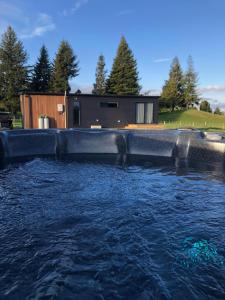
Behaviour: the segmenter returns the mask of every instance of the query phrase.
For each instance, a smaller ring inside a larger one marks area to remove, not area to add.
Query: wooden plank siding
[[[32,128],[38,128],[38,119],[40,115],[45,115],[49,117],[50,123],[50,128],[64,128],[68,127],[68,120],[66,120],[66,112],[68,110],[67,105],[65,102],[65,97],[61,95],[21,95],[21,108],[23,115],[23,125],[25,129]],[[59,113],[57,109],[57,104],[64,104],[66,110],[64,113]],[[66,101],[67,102],[67,98]]]

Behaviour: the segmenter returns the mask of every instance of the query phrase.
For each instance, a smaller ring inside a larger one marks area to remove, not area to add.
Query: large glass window
[[[153,103],[146,103],[145,106],[145,121],[147,124],[151,124],[153,121]]]
[[[153,121],[153,103],[136,103],[136,123],[139,124],[151,124]]]
[[[143,103],[136,103],[136,122],[137,124],[141,124],[144,123],[145,116],[144,112],[145,110],[144,106],[146,105]]]

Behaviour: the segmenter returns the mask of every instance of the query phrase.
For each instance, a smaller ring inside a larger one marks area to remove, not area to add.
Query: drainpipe
[[[21,106],[22,118],[22,127],[24,130],[25,118],[25,112],[24,114],[25,110],[24,106],[25,106],[24,102],[25,100],[24,99],[25,97],[23,93],[21,96],[20,94],[20,102]]]
[[[67,97],[67,93],[65,89],[64,101],[65,113],[65,130],[67,127],[67,103],[66,99]]]

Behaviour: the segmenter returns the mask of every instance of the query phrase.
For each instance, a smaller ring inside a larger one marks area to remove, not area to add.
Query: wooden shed
[[[155,96],[100,96],[88,94],[71,94],[67,95],[59,94],[53,94],[28,93],[20,95],[20,99],[21,108],[23,119],[23,125],[25,129],[32,128],[39,128],[38,120],[40,116],[45,116],[49,118],[49,128],[88,128],[96,126],[96,127],[109,128],[122,128],[130,124],[152,124],[158,122],[158,103],[159,97]]]

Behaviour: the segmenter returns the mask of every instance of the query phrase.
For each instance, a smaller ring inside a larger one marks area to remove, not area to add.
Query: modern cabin
[[[92,128],[96,127],[107,128],[123,128],[131,124],[156,124],[158,121],[158,103],[159,97],[155,96],[100,96],[88,94],[71,94],[67,95],[59,94],[49,94],[28,93],[20,95],[20,99],[21,108],[23,119],[23,126],[25,129],[34,128],[39,128],[39,122],[38,120],[40,116],[47,116],[49,119],[49,128]]]

